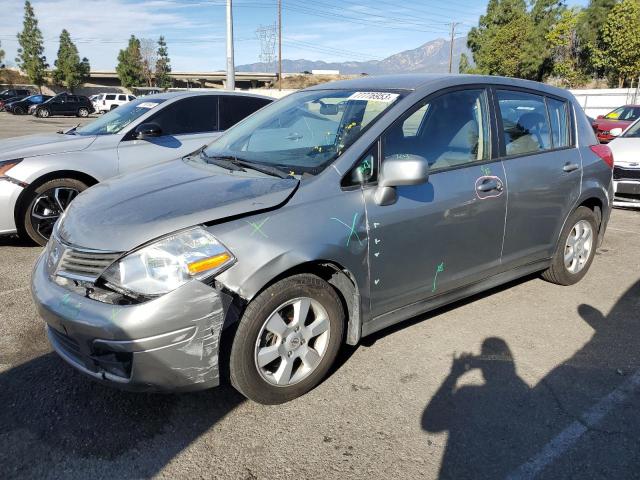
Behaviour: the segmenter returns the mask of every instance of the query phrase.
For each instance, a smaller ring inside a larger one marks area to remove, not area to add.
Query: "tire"
[[[590,208],[580,206],[568,218],[559,239],[557,250],[552,259],[550,267],[542,273],[542,277],[549,282],[564,286],[572,285],[578,282],[585,276],[593,261],[597,247],[597,240],[599,228],[596,216]],[[590,245],[586,254],[587,247],[586,234],[579,235],[578,226],[582,224],[582,232],[587,231],[586,224],[590,225]],[[575,242],[576,234],[581,238],[583,247],[576,246],[570,247],[570,243]],[[574,257],[569,268],[565,260],[565,255]],[[581,250],[583,254],[579,260],[575,258]]]
[[[41,118],[48,118],[50,115],[50,111],[46,108],[41,108],[43,109],[39,109],[36,111],[36,115]]]
[[[15,107],[12,113],[16,115],[23,115],[25,112],[23,108],[21,107]]]
[[[344,312],[339,297],[331,286],[319,277],[309,274],[300,274],[279,281],[258,295],[247,307],[238,326],[232,345],[229,364],[231,383],[238,391],[251,400],[264,404],[279,404],[289,401],[306,393],[316,386],[324,377],[334,361],[341,345],[344,327]],[[309,314],[296,328],[296,308],[287,302],[297,303],[306,300],[310,302]],[[286,320],[279,324],[287,328],[284,334],[276,335],[267,327],[276,312],[281,312]],[[257,352],[267,348],[278,348],[275,359],[259,368]],[[287,378],[284,373],[278,377],[278,372],[286,370],[286,362],[291,362],[292,372]],[[313,328],[323,333],[311,339]],[[309,363],[316,364],[312,367],[302,360],[303,356]],[[277,385],[278,378],[284,381],[281,385]],[[326,315],[327,326],[322,319]],[[271,343],[263,343],[266,337]]]
[[[20,212],[19,216],[22,220],[18,226],[18,233],[23,239],[32,241],[39,245],[44,246],[47,242],[54,224],[62,212],[77,195],[89,187],[84,182],[70,178],[62,178],[47,181],[30,192],[23,203],[24,207]],[[42,213],[42,209],[53,205],[54,208],[46,209],[54,212],[49,215],[43,215],[44,219],[39,223],[35,216]],[[58,203],[51,199],[55,196],[56,189],[58,193]],[[50,200],[47,195],[54,195]]]
[[[77,116],[80,117],[85,118],[89,116],[89,112],[88,108],[82,107],[78,110]]]

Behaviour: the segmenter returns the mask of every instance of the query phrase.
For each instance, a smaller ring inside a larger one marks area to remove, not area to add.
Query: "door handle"
[[[579,169],[579,165],[575,163],[573,163],[567,162],[563,167],[563,171],[569,173]]]
[[[478,184],[477,189],[480,192],[489,192],[495,190],[502,191],[503,187],[501,182],[496,179],[486,179],[486,180]]]

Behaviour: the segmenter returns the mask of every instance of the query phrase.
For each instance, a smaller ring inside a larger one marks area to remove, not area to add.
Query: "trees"
[[[141,47],[140,40],[133,35],[131,35],[127,46],[124,50],[120,50],[117,58],[118,60],[116,71],[122,85],[128,88],[144,84],[143,66],[143,62],[141,54]]]
[[[460,58],[458,72],[462,74],[465,74],[472,73],[472,68],[470,64],[469,60],[466,54],[462,53]]]
[[[552,72],[563,84],[569,88],[575,87],[583,83],[584,77],[580,62],[580,53],[577,29],[581,19],[582,13],[577,9],[565,10],[558,21],[548,33],[546,37],[551,48],[553,64]]]
[[[626,80],[636,79],[640,74],[640,2],[636,0],[623,0],[611,9],[599,33],[597,44],[593,52],[593,62],[596,67],[602,69],[612,82],[617,81],[618,87],[623,87]]]
[[[530,19],[530,26],[524,48],[524,56],[522,68],[523,76],[532,80],[541,81],[553,71],[553,57],[547,36],[557,23],[566,9],[564,4],[564,0],[533,0],[531,9],[528,15]]]
[[[5,55],[5,51],[1,48],[0,49],[0,68],[4,68],[4,63],[3,65]],[[0,43],[0,48],[1,46],[1,41]]]
[[[169,75],[171,71],[170,59],[168,55],[168,49],[164,37],[160,36],[158,42],[157,59],[155,67],[156,86],[162,88],[168,88],[172,86],[172,80]]]
[[[154,70],[157,60],[157,53],[155,43],[152,39],[144,38],[140,40],[140,51],[142,62],[142,73],[148,87],[153,86]]]
[[[487,7],[487,13],[480,17],[478,27],[472,28],[468,35],[468,45],[472,52],[478,73],[518,77],[523,76],[525,43],[531,29],[531,25],[524,0],[490,0]]]
[[[17,35],[19,46],[16,61],[18,66],[28,77],[30,81],[41,89],[46,80],[46,68],[48,67],[44,53],[43,38],[33,9],[30,2],[27,0],[24,6],[24,11],[23,30]]]
[[[60,42],[56,60],[54,63],[55,69],[53,72],[53,79],[56,84],[65,86],[72,91],[76,88],[84,83],[88,77],[90,72],[90,67],[88,59],[86,57],[81,60],[76,46],[71,39],[69,32],[64,28],[60,35]]]

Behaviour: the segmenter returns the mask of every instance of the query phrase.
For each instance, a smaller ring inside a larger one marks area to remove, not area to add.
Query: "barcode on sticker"
[[[376,101],[390,103],[396,100],[399,94],[395,93],[383,92],[356,92],[349,96],[347,100],[355,100]]]

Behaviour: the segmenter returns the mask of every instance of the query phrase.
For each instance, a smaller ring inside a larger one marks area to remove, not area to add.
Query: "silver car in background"
[[[226,129],[272,101],[272,98],[240,93],[210,92],[177,92],[147,96],[127,103],[84,126],[57,133],[18,137],[0,141],[0,234],[17,233],[42,245],[46,243],[55,222],[73,199],[85,189],[108,178],[181,157],[212,142]]]
[[[612,129],[610,133],[616,138],[608,144],[614,155],[614,169],[613,173],[614,185],[614,198],[613,205],[619,207],[640,208],[640,120],[638,120],[623,131],[622,128]]]

